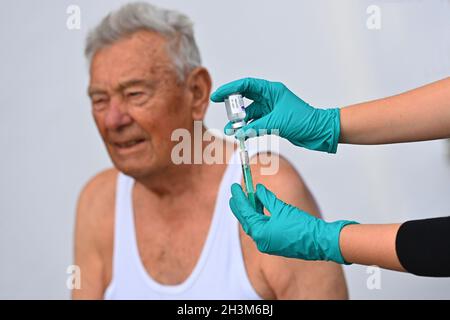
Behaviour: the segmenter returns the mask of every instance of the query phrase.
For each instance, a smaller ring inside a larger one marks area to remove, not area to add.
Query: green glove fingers
[[[339,246],[339,237],[341,229],[346,225],[356,223],[352,221],[339,221],[328,223],[280,200],[269,190],[261,184],[257,185],[256,197],[272,215],[267,216],[260,212],[255,211],[239,185],[235,183],[232,187],[232,197],[230,201],[231,210],[243,226],[244,231],[254,240],[259,250],[265,253],[308,260],[330,260],[342,264],[346,263],[343,258]]]
[[[261,210],[260,212],[255,211],[249,201],[242,189],[241,185],[234,183],[231,188],[232,197],[229,202],[232,211],[241,224],[245,232],[250,236],[252,236],[252,230],[259,227],[262,224],[270,218],[264,215],[262,210],[263,210],[259,203],[259,206]]]
[[[230,198],[229,203],[229,205],[234,215],[238,220],[242,227],[245,233],[249,235],[250,232],[249,227],[249,226],[245,217],[245,216],[242,215],[240,207],[237,205],[235,200],[232,199],[234,198]]]
[[[273,129],[278,130],[278,134],[295,145],[314,150],[336,153],[340,132],[340,114],[339,109],[317,109],[311,106],[295,95],[284,84],[277,82],[270,82],[266,80],[250,78],[245,78],[231,82],[220,87],[212,94],[211,100],[215,102],[221,102],[229,95],[237,92],[254,101],[246,109],[247,116],[245,121],[251,121],[241,129],[249,137],[274,133]]]
[[[254,101],[249,105],[245,109],[246,113],[246,117],[244,119],[245,123],[246,122],[252,121],[239,130],[245,129],[247,133],[247,137],[253,137],[258,136],[262,134],[269,134],[263,130],[258,130],[265,128],[266,125],[264,121],[265,120],[260,118],[264,116],[264,108],[261,104]],[[232,129],[231,122],[228,122],[224,128],[224,133],[227,135],[233,135],[236,130]],[[255,131],[252,134],[251,130]]]
[[[275,217],[275,216],[279,215],[281,210],[279,210],[280,207],[286,205],[284,202],[276,198],[276,196],[262,184],[257,184],[256,189],[256,196],[258,199],[263,205],[271,214],[271,215]]]
[[[214,102],[223,102],[225,98],[231,94],[235,93],[239,93],[248,98],[254,101],[261,102],[265,102],[268,95],[266,91],[268,87],[269,82],[266,80],[251,78],[244,78],[237,80],[233,81],[219,87],[211,96],[211,100]]]

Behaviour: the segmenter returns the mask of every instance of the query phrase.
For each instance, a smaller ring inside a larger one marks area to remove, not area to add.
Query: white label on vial
[[[239,97],[235,96],[234,97],[232,96],[229,101],[230,101],[230,105],[233,113],[237,113],[241,112],[244,108],[244,107],[240,105]]]

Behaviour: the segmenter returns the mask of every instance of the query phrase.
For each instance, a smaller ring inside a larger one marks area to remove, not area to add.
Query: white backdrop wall
[[[84,183],[97,172],[111,165],[91,116],[86,90],[88,81],[87,68],[83,55],[84,40],[87,33],[109,11],[118,7],[127,1],[49,0],[4,0],[0,5],[0,171],[0,298],[69,298],[66,269],[72,262],[73,233],[76,199]],[[312,105],[320,107],[342,106],[398,93],[450,75],[450,1],[341,1],[245,0],[209,1],[154,0],[154,4],[181,11],[192,17],[204,64],[211,72],[215,87],[233,79],[250,76],[282,81]],[[351,219],[367,223],[388,223],[450,214],[450,144],[443,140],[410,144],[379,146],[340,146],[337,156],[301,150],[282,142],[281,150],[297,168],[316,197],[326,220]],[[421,278],[396,272],[381,271],[381,289],[369,289],[367,283],[371,275],[366,267],[352,265],[345,268],[351,299],[450,299],[450,279]],[[210,128],[223,128],[226,111],[212,104],[205,119]],[[77,5],[81,11],[81,29],[69,30],[66,26],[68,5]],[[381,11],[381,29],[369,30],[365,24],[370,15],[365,10],[375,4]]]

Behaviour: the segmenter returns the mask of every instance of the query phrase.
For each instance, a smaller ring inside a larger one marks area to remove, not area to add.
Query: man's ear
[[[188,77],[187,82],[187,87],[191,95],[192,99],[191,107],[192,115],[193,120],[203,120],[208,106],[209,105],[212,83],[210,75],[206,68],[198,67],[191,71]]]

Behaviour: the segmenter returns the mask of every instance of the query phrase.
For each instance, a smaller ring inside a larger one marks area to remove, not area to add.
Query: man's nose
[[[128,114],[127,109],[123,101],[119,98],[113,97],[115,98],[111,98],[109,108],[107,109],[107,113],[105,119],[105,126],[109,129],[114,130],[127,125],[131,123],[133,118]]]

